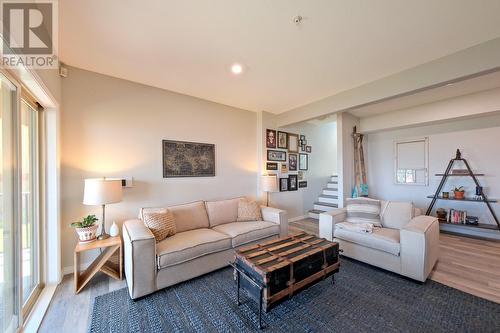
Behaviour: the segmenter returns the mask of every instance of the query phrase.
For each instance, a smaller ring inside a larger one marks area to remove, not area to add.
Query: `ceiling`
[[[351,110],[348,112],[359,118],[363,118],[397,110],[405,109],[420,105],[460,96],[496,88],[500,88],[500,71],[495,72],[475,77],[429,89],[410,94],[405,96],[401,96],[374,103]]]
[[[59,1],[60,59],[69,65],[249,110],[280,113],[416,66],[500,36],[500,0],[423,0],[417,1],[383,0],[374,1],[358,0],[343,1],[339,0],[176,0],[105,0],[66,1]],[[244,66],[244,73],[238,76],[231,74],[229,67],[236,61]],[[298,26],[291,19],[299,14],[305,18]]]

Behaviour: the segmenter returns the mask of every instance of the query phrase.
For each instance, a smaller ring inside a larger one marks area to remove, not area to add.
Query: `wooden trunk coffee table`
[[[261,328],[261,313],[262,309],[266,312],[282,301],[293,296],[297,292],[319,281],[331,276],[334,284],[334,274],[339,271],[339,244],[302,232],[292,235],[263,243],[240,248],[235,253],[235,262],[230,264],[234,268],[237,285],[237,301],[240,305],[239,294],[241,288],[245,289],[249,296],[259,303],[259,328]]]

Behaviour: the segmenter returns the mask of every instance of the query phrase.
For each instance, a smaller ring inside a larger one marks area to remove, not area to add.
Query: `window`
[[[421,139],[417,139],[396,141],[394,144],[394,176],[395,184],[416,185],[428,185],[428,138],[423,138]]]
[[[0,198],[0,328],[1,332],[14,332],[19,325],[19,309],[17,301],[19,283],[18,279],[19,273],[19,259],[17,231],[18,226],[15,222],[17,217],[15,194],[15,183],[16,179],[15,172],[15,113],[17,102],[16,103],[18,89],[11,81],[0,73],[0,120],[1,124],[0,129]]]
[[[15,332],[21,327],[31,308],[38,297],[42,287],[41,250],[40,192],[41,176],[39,158],[40,151],[39,134],[39,121],[43,114],[37,103],[25,92],[23,88],[5,74],[0,73],[0,332]]]

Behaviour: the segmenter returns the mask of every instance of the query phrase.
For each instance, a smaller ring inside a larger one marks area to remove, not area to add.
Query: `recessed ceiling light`
[[[233,74],[238,75],[242,73],[243,71],[243,66],[240,64],[236,63],[231,66],[231,71]]]

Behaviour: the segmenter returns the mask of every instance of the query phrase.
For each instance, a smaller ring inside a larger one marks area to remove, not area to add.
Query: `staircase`
[[[338,208],[338,175],[333,175],[323,190],[321,195],[318,197],[318,201],[314,203],[314,209],[308,210],[308,215],[310,218],[319,219],[319,214],[333,209]]]

